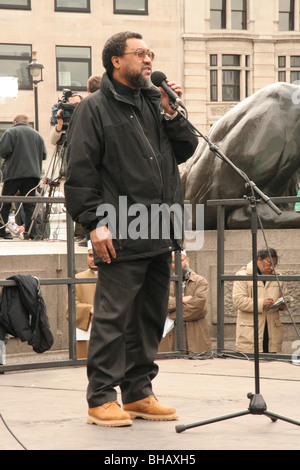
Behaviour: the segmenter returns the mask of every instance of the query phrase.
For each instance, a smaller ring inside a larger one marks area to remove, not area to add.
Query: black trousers
[[[158,366],[154,363],[162,335],[167,312],[170,278],[171,252],[151,258],[105,264],[100,265],[94,304],[94,316],[88,353],[87,366],[88,381],[87,400],[90,408],[99,406],[106,402],[116,400],[117,395],[116,386],[120,386],[123,403],[129,403],[146,397],[153,394],[151,382],[158,372]]]
[[[39,183],[40,179],[32,177],[33,178],[23,178],[9,180],[4,182],[2,194],[4,196],[15,196],[18,191],[20,196],[25,196],[31,189],[36,187]],[[24,203],[23,205],[25,216],[25,231],[28,232],[31,224],[31,218],[35,208],[35,204],[28,203]],[[11,207],[11,203],[4,203],[1,209],[1,214],[4,224],[7,223],[10,210]],[[36,196],[36,189],[28,194],[28,196]],[[6,229],[1,229],[0,233],[4,233]],[[34,236],[33,230],[30,235]],[[2,224],[0,221],[0,227]]]

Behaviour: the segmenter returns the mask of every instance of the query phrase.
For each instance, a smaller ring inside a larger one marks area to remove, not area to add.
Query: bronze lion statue
[[[275,83],[258,91],[238,104],[215,123],[207,136],[210,142],[218,147],[233,164],[246,173],[250,180],[269,197],[296,196],[300,179],[300,87],[286,83]],[[205,229],[216,229],[216,207],[205,204],[209,200],[222,199],[239,199],[248,194],[244,181],[230,166],[211,151],[206,141],[202,139],[194,155],[189,159],[182,175],[182,181],[185,199],[193,205],[198,204],[205,205],[204,214]],[[264,202],[257,205],[264,228],[300,228],[300,213],[294,212],[294,204],[278,206],[283,213],[277,215]],[[250,227],[251,208],[250,203],[240,207],[228,207],[226,211],[226,229],[246,228]]]

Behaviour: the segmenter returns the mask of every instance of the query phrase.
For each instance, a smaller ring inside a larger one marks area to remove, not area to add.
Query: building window
[[[278,74],[278,81],[281,82],[286,82],[286,72],[284,71],[279,71]]]
[[[225,29],[227,28],[241,30],[247,30],[247,0],[232,0],[228,1],[224,0],[210,0],[210,25],[211,29]]]
[[[80,12],[90,12],[90,0],[55,0],[55,11],[61,11]]]
[[[222,101],[240,101],[240,70],[233,70],[227,69],[222,71]],[[222,56],[222,67],[240,67],[240,55],[226,55],[228,54]]]
[[[148,0],[114,0],[114,13],[117,14],[129,14],[144,15],[148,15]]]
[[[65,88],[69,88],[73,91],[86,91],[88,78],[91,74],[91,48],[89,47],[56,46],[57,79],[57,89],[61,90]]]
[[[279,0],[279,30],[282,31],[290,31],[294,30],[294,0]]]
[[[210,0],[210,27],[213,29],[225,29],[226,27],[226,0]]]
[[[18,89],[21,90],[28,89],[32,89],[32,82],[30,76],[29,70],[26,68],[31,61],[32,51],[31,45],[7,44],[0,44],[0,77],[14,77],[18,78]]]
[[[218,100],[218,71],[216,70],[211,70],[210,73],[211,86],[210,88],[211,92],[211,96],[210,98],[212,102],[217,102]]]
[[[278,56],[278,82],[287,82],[288,80],[292,83],[300,81],[300,56]]]
[[[240,71],[238,70],[224,70],[222,76],[222,101],[240,101]]]
[[[249,96],[250,90],[250,75],[251,71],[250,64],[250,55],[224,54],[210,54],[210,98],[211,102],[215,102],[219,101],[227,102],[231,101],[236,102]]]
[[[236,55],[224,54],[226,55],[222,55],[222,65],[225,66],[240,66],[240,55]]]
[[[291,83],[292,83],[296,81],[300,82],[300,56],[291,56],[290,59],[290,65],[291,69],[290,74],[290,79]]]
[[[217,54],[213,54],[211,55],[210,56],[210,65],[211,67],[215,66],[215,68],[218,64],[218,56]]]
[[[286,68],[286,57],[284,56],[279,56],[278,59],[278,67],[281,68]]]
[[[232,29],[245,30],[246,28],[247,19],[246,0],[231,0],[231,27]]]
[[[286,82],[286,70],[282,70],[282,69],[286,69],[286,57],[284,56],[279,56],[278,59],[278,81],[281,82]]]
[[[210,99],[213,103],[218,101],[218,70],[210,70]],[[213,54],[211,55],[210,56],[210,67],[217,67],[218,65],[218,56],[217,54]]]
[[[0,8],[3,9],[15,9],[30,10],[31,8],[31,0],[0,0]]]

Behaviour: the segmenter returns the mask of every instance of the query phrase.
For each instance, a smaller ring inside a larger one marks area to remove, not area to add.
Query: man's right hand
[[[116,259],[116,253],[113,244],[112,240],[112,236],[110,232],[106,226],[98,227],[90,233],[90,238],[94,249],[97,255],[101,258],[103,262],[111,263],[111,257]]]
[[[63,124],[63,120],[60,116],[62,112],[62,109],[59,109],[56,115],[57,122],[56,127],[56,131],[59,132],[62,130]]]
[[[265,298],[263,302],[263,307],[265,310],[269,310],[270,308],[274,303],[274,299],[270,298]]]

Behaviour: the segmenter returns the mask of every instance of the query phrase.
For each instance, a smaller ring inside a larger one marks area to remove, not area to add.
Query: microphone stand
[[[251,189],[251,196],[244,196],[249,202],[251,206],[251,224],[252,246],[253,278],[253,305],[254,327],[254,361],[255,383],[255,393],[248,393],[247,397],[251,400],[248,409],[243,411],[206,420],[186,425],[177,425],[175,428],[178,434],[188,429],[225,420],[250,414],[257,415],[266,415],[275,423],[278,419],[300,426],[300,422],[294,420],[274,413],[267,410],[266,404],[260,392],[259,361],[259,348],[258,325],[258,307],[257,284],[258,279],[257,262],[257,202],[262,200],[278,215],[282,214],[279,209],[248,177],[244,172],[232,163],[216,145],[211,142],[207,136],[203,136],[200,131],[193,126],[188,119],[185,113],[172,103],[169,105],[181,114],[190,126],[192,132],[206,141],[211,151],[217,156],[227,163],[245,182],[245,186]]]

